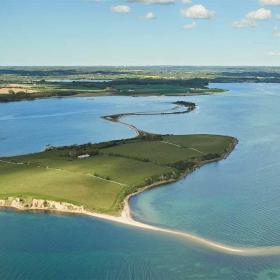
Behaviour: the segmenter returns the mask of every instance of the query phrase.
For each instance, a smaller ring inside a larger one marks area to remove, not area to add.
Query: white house
[[[91,156],[89,154],[86,154],[78,156],[78,159],[83,159],[88,158]]]

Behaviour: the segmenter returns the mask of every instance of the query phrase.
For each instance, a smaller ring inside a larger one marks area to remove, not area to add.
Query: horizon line
[[[246,67],[263,67],[280,68],[280,64],[279,66],[273,65],[191,65],[171,64],[154,64],[148,65],[149,64],[145,65],[0,65],[0,67],[218,67]]]

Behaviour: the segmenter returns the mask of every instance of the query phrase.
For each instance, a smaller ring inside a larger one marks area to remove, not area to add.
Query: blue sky
[[[0,11],[0,65],[7,65],[271,65],[280,66],[280,0],[200,0],[184,1],[189,3],[185,3],[181,0],[77,0],[1,0]],[[168,1],[173,3],[167,4],[150,2]]]

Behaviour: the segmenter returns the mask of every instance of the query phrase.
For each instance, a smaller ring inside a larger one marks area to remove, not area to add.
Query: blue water
[[[167,118],[153,118],[141,117],[127,120],[143,129],[166,133],[169,124],[173,133],[209,133],[235,136],[240,140],[236,149],[227,160],[206,166],[184,179],[165,188],[158,188],[140,195],[133,199],[134,215],[139,219],[147,222],[189,231],[204,237],[235,245],[267,246],[280,244],[280,147],[279,143],[280,129],[280,112],[279,108],[280,96],[280,85],[246,84],[228,84],[223,87],[232,90],[226,94],[215,96],[188,98],[198,104],[198,110],[191,114]],[[171,124],[173,118],[173,127]]]
[[[11,155],[27,153],[42,150],[47,144],[62,145],[77,143],[105,141],[111,139],[130,137],[135,135],[125,127],[102,120],[100,116],[114,113],[159,110],[165,110],[172,107],[169,102],[177,100],[189,100],[197,103],[198,107],[195,112],[183,115],[126,117],[126,120],[145,130],[163,133],[212,133],[236,136],[241,142],[229,158],[224,161],[203,167],[184,180],[171,185],[146,192],[133,199],[132,203],[134,215],[139,219],[147,222],[190,231],[206,237],[232,244],[261,245],[280,245],[279,231],[280,224],[279,169],[278,159],[280,154],[279,137],[279,111],[280,85],[246,84],[225,84],[223,88],[227,88],[231,91],[222,95],[193,97],[141,97],[137,98],[121,97],[52,99],[0,104],[0,155]],[[148,232],[114,224],[87,217],[66,216],[51,214],[19,213],[12,211],[0,211],[0,279],[151,279],[155,280],[184,279],[280,279],[280,257],[244,257],[230,256],[210,251],[171,236]]]
[[[267,277],[272,273],[279,276],[280,272],[279,262],[280,257],[254,258],[236,257],[214,253],[200,248],[196,248],[184,241],[178,240],[172,237],[143,231],[96,220],[92,218],[25,213],[18,213],[11,211],[1,211],[0,216],[0,279],[28,279],[68,279],[106,279],[110,280],[139,279],[143,280],[150,279],[166,280],[201,279],[219,280],[232,279],[279,279]]]
[[[78,144],[93,142],[99,142],[136,136],[135,133],[124,126],[109,122],[99,117],[106,115],[125,112],[144,111],[151,106],[156,110],[163,110],[171,106],[164,101],[157,103],[153,97],[142,99],[139,103],[136,98],[108,97],[101,98],[58,98],[41,100],[4,103],[0,104],[0,156],[24,154],[43,150],[47,144],[56,146]]]

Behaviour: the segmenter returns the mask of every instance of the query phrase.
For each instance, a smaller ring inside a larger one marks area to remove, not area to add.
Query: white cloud
[[[123,5],[116,5],[118,6],[113,6],[111,7],[111,11],[115,13],[130,13],[131,10],[129,6]]]
[[[265,5],[277,5],[275,6],[280,5],[280,0],[260,0],[261,3]]]
[[[270,56],[280,56],[280,51],[271,51],[267,54]]]
[[[144,19],[151,20],[156,18],[156,17],[155,13],[151,12],[148,12],[144,17]]]
[[[182,3],[185,4],[191,4],[192,2],[192,0],[182,0]]]
[[[181,11],[182,15],[187,18],[198,19],[210,19],[214,17],[215,13],[216,12],[208,10],[205,6],[201,5],[194,5],[188,8],[183,8]]]
[[[260,9],[253,11],[249,12],[244,18],[238,21],[233,22],[232,26],[235,28],[241,28],[252,27],[256,27],[257,24],[255,23],[258,21],[268,20],[272,18],[272,14],[271,10],[260,8]]]
[[[175,2],[175,0],[127,0],[127,2],[136,3],[151,4],[156,4],[163,5],[174,4]]]
[[[183,28],[187,30],[189,30],[194,29],[197,25],[197,23],[196,22],[192,22],[192,23],[184,25]]]
[[[266,8],[261,8],[255,11],[249,12],[246,16],[247,19],[252,20],[267,20],[272,18],[272,14],[271,10],[265,9]]]
[[[276,14],[276,19],[279,20],[280,20],[280,14],[278,14],[277,16]]]
[[[250,20],[245,18],[246,19],[241,19],[243,20],[233,22],[232,26],[235,28],[242,28],[251,27],[253,27],[251,28],[256,27],[256,25],[255,21]]]

